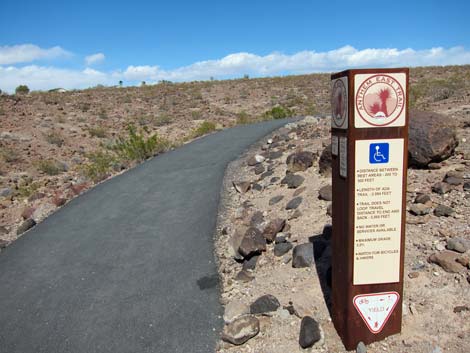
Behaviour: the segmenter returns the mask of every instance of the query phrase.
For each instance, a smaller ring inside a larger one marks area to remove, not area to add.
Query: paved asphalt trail
[[[287,121],[277,120],[260,124],[237,127],[214,134],[157,157],[122,175],[109,180],[72,201],[0,253],[0,353],[92,353],[191,352],[204,353],[213,352],[217,336],[222,326],[216,267],[213,254],[213,237],[222,182],[226,165],[242,153],[247,147]]]

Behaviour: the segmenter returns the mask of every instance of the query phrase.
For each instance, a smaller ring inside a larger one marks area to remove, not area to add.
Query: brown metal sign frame
[[[408,99],[408,85],[409,71],[406,67],[397,69],[367,69],[349,70],[331,75],[332,81],[346,76],[348,84],[347,117],[347,129],[340,129],[332,127],[331,134],[339,139],[347,138],[347,177],[340,176],[340,150],[337,156],[332,155],[333,225],[332,248],[332,321],[347,350],[355,349],[359,341],[367,344],[401,332],[402,313],[405,236],[406,198],[408,130],[408,116],[409,112]],[[353,285],[354,248],[355,206],[355,172],[356,140],[382,140],[384,139],[404,139],[402,193],[400,258],[399,281],[395,283],[386,283],[357,285]],[[406,74],[405,109],[405,121],[403,126],[359,128],[355,126],[356,101],[355,92],[355,77],[359,74],[395,74],[402,73]],[[356,295],[397,291],[399,295],[398,301],[382,330],[376,334],[370,331],[354,306],[353,300]]]

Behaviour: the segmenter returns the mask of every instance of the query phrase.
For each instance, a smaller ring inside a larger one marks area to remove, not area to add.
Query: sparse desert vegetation
[[[330,109],[330,74],[260,78],[244,78],[235,80],[176,83],[165,81],[155,84],[146,84],[139,87],[97,87],[83,90],[35,92],[21,86],[15,95],[0,94],[0,222],[9,232],[2,236],[10,241],[16,238],[16,228],[22,221],[22,210],[26,207],[37,207],[41,204],[60,205],[93,185],[154,155],[211,132],[236,125],[291,116],[310,115],[328,116]],[[470,103],[470,66],[447,66],[449,67],[417,68],[411,69],[410,82],[411,105],[422,110],[437,110],[451,116],[464,113],[459,107]]]

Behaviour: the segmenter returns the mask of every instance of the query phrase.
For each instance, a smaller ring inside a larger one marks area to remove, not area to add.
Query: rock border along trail
[[[277,130],[252,147],[243,157],[229,165],[224,182],[223,208],[219,216],[216,245],[222,289],[221,300],[225,308],[223,333],[219,342],[217,353],[242,353],[345,352],[344,347],[332,324],[329,311],[331,247],[331,178],[329,172],[330,119],[309,117]],[[444,161],[430,164],[427,169],[410,169],[408,180],[403,322],[402,333],[364,347],[358,347],[359,352],[427,353],[436,352],[466,353],[470,344],[470,303],[468,295],[470,288],[470,197],[469,190],[470,170],[469,129],[465,128],[465,114],[457,124],[457,135],[434,132],[443,127],[445,115],[432,115],[436,120],[430,120],[430,113],[413,113],[410,119],[428,119],[426,124],[412,124],[411,133],[417,146],[416,156],[423,152],[430,143],[434,148],[429,149],[434,161],[440,152]],[[455,148],[458,140],[460,144],[449,159],[449,150]]]
[[[180,148],[154,158],[125,173],[105,182],[76,198],[14,242],[0,253],[0,353],[133,352],[194,352],[213,352],[221,325],[222,312],[219,301],[218,276],[213,253],[213,239],[221,186],[226,165],[252,144],[271,131],[285,124],[287,120],[275,120],[265,123],[237,127],[204,137]]]

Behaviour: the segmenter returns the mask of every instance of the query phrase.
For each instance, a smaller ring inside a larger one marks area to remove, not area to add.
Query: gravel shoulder
[[[319,158],[329,141],[329,119],[308,117],[305,121],[282,128],[263,139],[238,160],[231,163],[225,175],[223,199],[224,207],[219,216],[216,245],[221,281],[221,302],[226,308],[224,336],[235,333],[231,324],[238,317],[254,317],[259,323],[259,331],[252,331],[244,343],[235,345],[224,337],[219,343],[218,353],[241,352],[273,353],[280,352],[346,352],[332,324],[328,308],[329,287],[327,273],[333,255],[328,240],[331,234],[327,186],[331,184],[329,173],[320,173]],[[410,169],[408,178],[406,242],[402,333],[367,346],[367,352],[420,353],[443,352],[466,353],[470,345],[469,302],[470,278],[469,266],[455,262],[454,272],[446,266],[444,261],[431,261],[432,255],[450,252],[454,259],[459,258],[464,262],[470,254],[468,246],[463,253],[445,249],[460,238],[468,245],[470,241],[470,195],[468,189],[464,190],[462,184],[470,179],[470,162],[468,150],[469,129],[462,128],[466,109],[461,106],[457,134],[460,144],[453,156],[433,167],[438,169]],[[250,227],[258,228],[263,236],[267,235],[266,227],[279,219],[285,221],[285,225],[277,230],[276,239],[248,261],[237,252]],[[288,168],[288,155],[308,151],[313,157],[313,165],[295,173],[303,178],[302,183],[282,184]],[[303,319],[306,315],[312,317],[319,325],[318,339],[312,348],[304,349],[298,344]],[[309,243],[317,244],[312,265],[300,268],[293,268],[293,247]],[[453,173],[462,177],[462,183],[455,185],[445,195],[433,191],[433,186]],[[262,313],[252,314],[252,305],[265,295],[272,295],[280,303],[270,308],[269,299]],[[428,214],[416,216],[410,209],[419,195],[427,195]],[[443,206],[451,207],[454,212],[446,216],[436,211]],[[298,208],[286,210],[287,204],[300,197]],[[266,157],[255,165],[256,156]],[[279,246],[286,241],[292,245]]]

